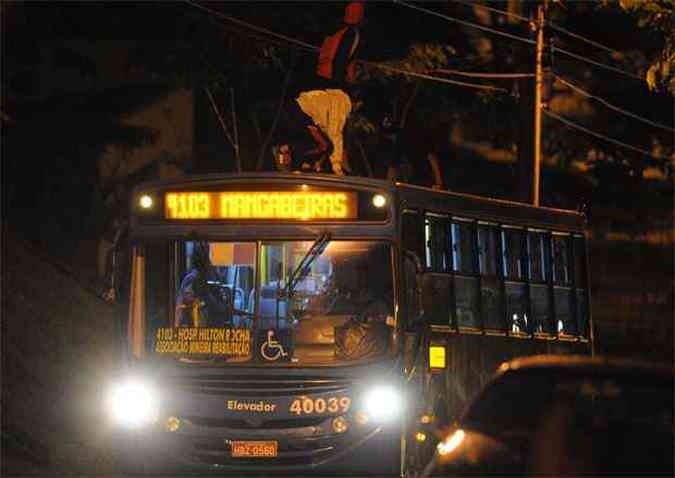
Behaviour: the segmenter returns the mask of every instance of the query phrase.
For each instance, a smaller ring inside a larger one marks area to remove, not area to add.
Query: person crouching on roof
[[[364,7],[363,2],[351,2],[345,7],[344,26],[324,39],[320,50],[313,87],[300,93],[296,100],[303,112],[311,118],[316,126],[326,134],[332,143],[332,150],[329,157],[332,172],[337,175],[345,175],[345,168],[343,130],[347,119],[352,109],[352,101],[345,90],[356,80],[357,73],[356,56],[361,37],[359,27],[363,21]]]

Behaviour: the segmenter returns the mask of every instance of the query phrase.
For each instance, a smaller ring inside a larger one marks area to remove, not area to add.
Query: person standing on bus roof
[[[359,27],[364,19],[364,4],[360,2],[351,2],[346,7],[344,17],[344,25],[338,30],[324,39],[320,50],[313,87],[300,93],[296,99],[301,108],[328,137],[332,143],[332,151],[329,157],[333,173],[337,175],[345,175],[343,128],[352,109],[352,100],[347,92],[356,79],[357,74],[356,55],[361,36]]]

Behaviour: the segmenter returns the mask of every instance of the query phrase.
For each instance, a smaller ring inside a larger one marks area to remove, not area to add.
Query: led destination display
[[[165,194],[165,218],[181,220],[220,220],[235,219],[244,220],[269,219],[304,220],[337,219],[353,219],[357,217],[357,196],[355,192],[335,191],[247,191],[243,192],[170,192]]]

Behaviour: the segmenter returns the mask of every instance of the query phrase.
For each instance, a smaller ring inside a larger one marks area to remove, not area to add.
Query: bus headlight
[[[116,385],[111,389],[109,397],[109,403],[111,416],[115,423],[126,427],[133,428],[149,424],[157,421],[159,409],[156,394],[149,385],[137,380],[131,380]]]
[[[400,414],[403,407],[403,398],[401,393],[393,387],[387,386],[379,386],[366,393],[364,400],[365,412],[376,421],[385,421],[397,418]]]

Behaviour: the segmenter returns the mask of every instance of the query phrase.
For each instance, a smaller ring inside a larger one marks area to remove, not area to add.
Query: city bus
[[[585,223],[583,214],[367,178],[312,174],[247,173],[234,175],[209,175],[144,183],[133,190],[129,231],[128,313],[123,315],[123,365],[109,396],[110,415],[115,424],[115,460],[129,472],[248,473],[372,473],[413,476],[435,446],[433,428],[450,422],[503,361],[518,356],[544,353],[591,354],[592,346]]]

